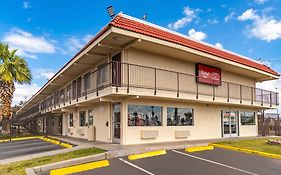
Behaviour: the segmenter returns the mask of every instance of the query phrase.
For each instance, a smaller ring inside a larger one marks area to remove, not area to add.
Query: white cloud
[[[24,1],[23,4],[23,9],[27,9],[31,8],[30,2],[28,1]]]
[[[41,78],[46,79],[48,80],[52,78],[55,73],[54,70],[50,69],[46,69],[40,68],[38,70],[37,68],[34,72],[34,77],[37,78]]]
[[[223,45],[220,43],[216,43],[215,46],[221,49],[223,49]]]
[[[256,16],[256,11],[252,9],[247,9],[249,10],[246,10],[243,14],[238,17],[238,20],[242,21],[251,20],[258,20],[259,16],[257,14]]]
[[[259,4],[263,4],[268,1],[266,0],[255,0],[255,3]]]
[[[177,30],[184,27],[191,22],[197,17],[197,11],[198,13],[199,9],[191,9],[191,8],[187,6],[188,7],[184,7],[183,10],[184,17],[181,18],[176,21],[176,22],[168,24],[168,28],[175,30]]]
[[[188,35],[192,38],[196,40],[202,41],[203,40],[207,38],[207,34],[203,32],[199,31],[195,31],[195,29],[191,29],[188,31]]]
[[[213,20],[209,19],[206,21],[210,24],[217,24],[218,22],[218,20],[214,19]]]
[[[78,51],[88,42],[89,42],[92,37],[93,36],[88,34],[86,35],[85,36],[80,38],[72,36],[65,39],[64,48],[65,49],[61,49],[64,54],[72,55],[76,53]]]
[[[242,21],[246,21],[248,20],[252,21],[252,25],[247,28],[249,30],[248,32],[250,36],[255,37],[268,42],[281,38],[281,20],[276,20],[275,18],[266,16],[267,15],[258,15],[256,10],[251,9],[247,9],[242,15],[238,17],[238,20]]]
[[[16,28],[12,28],[9,32],[5,34],[2,40],[7,43],[9,44],[12,49],[17,48],[18,52],[17,53],[21,56],[33,58],[37,58],[36,54],[40,53],[51,54],[56,52],[54,44],[46,39],[45,37],[39,36],[35,36],[32,34],[23,30]]]
[[[235,14],[235,12],[232,12],[224,18],[225,23],[226,22],[230,22],[229,21],[234,18]]]
[[[27,84],[17,84],[16,82],[15,87],[16,89],[14,95],[13,101],[13,105],[17,104],[21,101],[23,101],[27,100],[35,94],[40,88],[37,84],[29,84],[31,85]]]
[[[90,41],[93,37],[93,35],[88,34],[84,36],[82,40],[85,44],[86,43]]]

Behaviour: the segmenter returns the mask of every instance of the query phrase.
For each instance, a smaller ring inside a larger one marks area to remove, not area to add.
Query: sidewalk
[[[89,141],[85,139],[75,138],[64,136],[56,136],[54,137],[58,138],[63,141],[73,144],[81,146],[94,147],[109,151],[128,150],[145,150],[166,149],[180,149],[193,146],[206,145],[212,142],[224,141],[233,140],[244,140],[258,138],[260,137],[243,137],[223,138],[215,139],[197,140],[183,141],[171,142],[151,143],[147,144],[129,145],[122,145],[118,144],[101,142],[97,141]]]

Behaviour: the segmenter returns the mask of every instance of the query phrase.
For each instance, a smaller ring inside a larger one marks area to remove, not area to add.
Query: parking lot
[[[0,143],[0,160],[2,160],[12,158],[39,153],[60,149],[63,149],[63,147],[47,142],[43,141],[39,139],[30,139],[26,140],[12,141],[8,142]]]
[[[213,175],[223,174],[232,175],[281,175],[281,160],[262,157],[254,155],[237,152],[216,148],[215,150],[190,153],[188,153],[183,150],[175,150],[167,151],[166,155],[158,156],[135,160],[132,161],[127,159],[127,157],[117,158],[109,160],[110,164],[109,166],[88,171],[77,173],[74,175],[106,175],[110,174],[119,175],[132,175],[130,174],[139,175],[158,175],[200,175],[204,174]]]

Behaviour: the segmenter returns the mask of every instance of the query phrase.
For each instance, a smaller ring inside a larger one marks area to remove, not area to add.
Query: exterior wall
[[[140,144],[149,143],[164,142],[177,141],[190,140],[211,139],[220,138],[222,137],[221,118],[221,110],[229,110],[230,108],[225,106],[210,105],[195,103],[189,103],[176,101],[172,101],[140,99],[136,99],[134,100],[125,100],[124,103],[125,105],[124,110],[125,110],[122,116],[123,118],[123,133],[122,144]],[[150,105],[163,107],[162,120],[162,126],[128,126],[128,104]],[[167,107],[192,108],[194,109],[194,117],[193,126],[167,126]],[[257,136],[258,134],[257,125],[241,126],[239,117],[239,136]],[[159,136],[154,139],[141,139],[141,131],[158,131]],[[175,138],[175,131],[187,131],[191,134],[186,138]],[[233,108],[231,107],[231,110],[242,111],[252,111],[254,110],[239,108]]]
[[[65,136],[67,135],[68,131],[68,117],[67,113],[63,113],[62,116],[62,135]]]
[[[68,111],[65,115],[67,119],[67,131],[68,129],[67,135],[71,137],[90,139],[91,135],[93,135],[93,133],[88,133],[91,132],[95,132],[94,135],[96,140],[98,141],[109,142],[111,141],[110,118],[110,103],[106,102],[101,102],[88,107],[77,107],[74,111],[73,109]],[[93,111],[93,122],[94,130],[91,130],[90,127],[86,126],[79,126],[79,114],[81,111],[85,111],[86,119],[86,123],[88,123],[88,113],[89,109]],[[73,127],[69,127],[69,113],[73,113]],[[107,121],[108,123],[108,128],[106,125]]]
[[[249,111],[255,112],[255,125],[243,125],[239,122],[239,128],[240,136],[258,136],[258,119],[257,112],[253,110],[246,110]],[[241,121],[241,116],[239,116],[239,121],[240,121]],[[242,109],[241,111],[243,111]]]
[[[124,62],[127,62],[132,64],[136,64],[140,65],[153,67],[167,70],[171,70],[188,74],[190,74],[194,75],[195,73],[195,63],[193,63],[182,60],[176,58],[168,57],[164,55],[160,55],[141,50],[140,49],[130,48],[131,49],[127,49],[124,58]],[[236,74],[226,71],[222,68],[222,81],[226,81],[230,82],[247,86],[255,87],[255,80],[238,74]]]

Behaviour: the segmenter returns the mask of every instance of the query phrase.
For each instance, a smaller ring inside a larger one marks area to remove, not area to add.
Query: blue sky
[[[104,1],[80,0],[82,1],[50,0],[46,1],[40,0],[8,0],[0,6],[0,41],[9,43],[12,48],[19,48],[18,54],[27,59],[33,74],[33,80],[31,85],[17,85],[17,89],[14,101],[15,103],[33,94],[60,68],[97,32],[108,23],[110,19],[106,10],[107,6],[112,5],[117,13],[121,11],[126,14],[142,19],[143,13],[148,15],[147,21],[160,25],[190,36],[196,39],[204,41],[246,56],[257,60],[261,58],[263,62],[269,65],[281,73],[281,12],[281,2],[277,0],[237,0],[233,1],[225,0],[209,1],[203,0],[175,1],[150,1],[148,0],[136,1],[125,0],[121,1]],[[280,81],[274,81],[257,86],[273,90],[276,87],[281,85]]]

